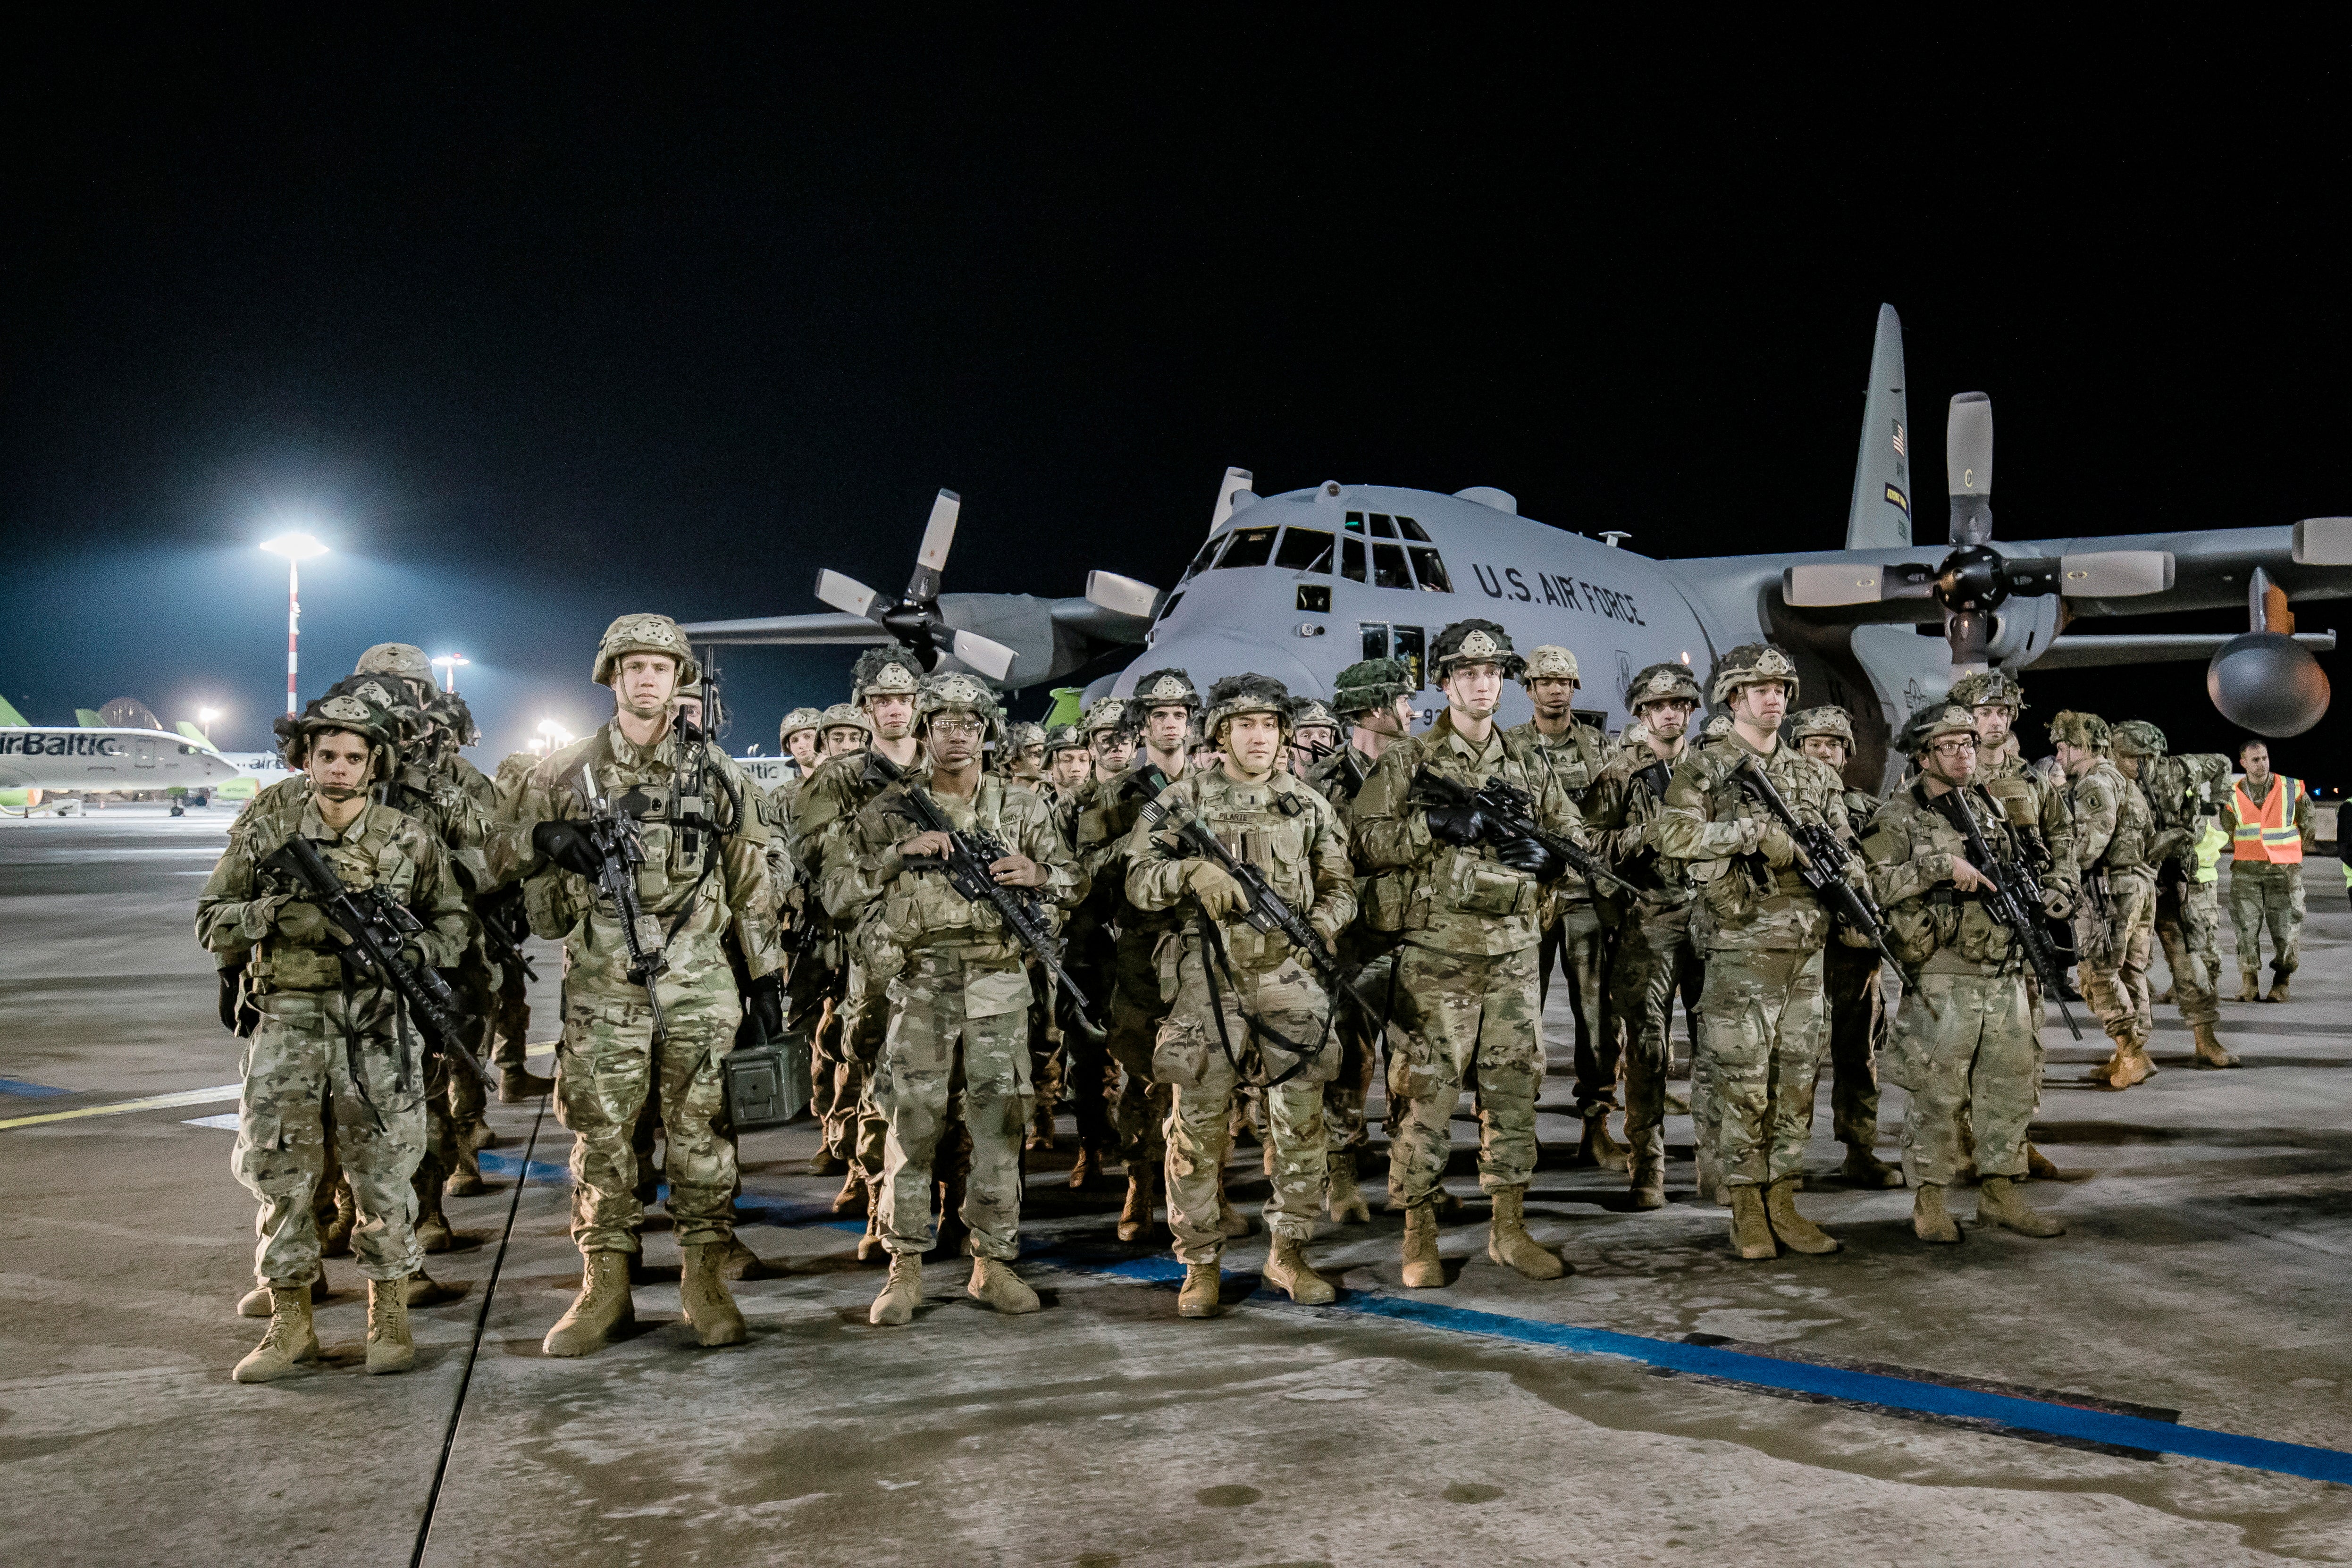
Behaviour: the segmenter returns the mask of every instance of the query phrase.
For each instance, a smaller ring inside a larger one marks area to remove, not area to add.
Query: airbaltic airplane
[[[238,768],[200,739],[156,729],[117,727],[48,728],[30,726],[10,706],[0,701],[0,803],[22,811],[41,805],[43,795],[163,791],[178,787],[193,790],[213,790],[241,777]]]
[[[2008,543],[1991,538],[1992,408],[1981,392],[1955,397],[1945,437],[1949,540],[1940,561],[1914,559],[1912,452],[1899,319],[1881,307],[1844,549],[1670,560],[1621,549],[1622,530],[1591,538],[1522,517],[1511,495],[1487,486],[1442,493],[1337,482],[1259,498],[1245,470],[1228,470],[1205,541],[1171,591],[1097,570],[1083,599],[938,592],[961,502],[940,492],[907,593],[894,601],[836,572],[820,571],[815,594],[838,612],[695,623],[685,630],[703,643],[903,643],[931,666],[949,660],[1016,689],[1064,676],[1127,643],[1145,649],[1086,695],[1124,694],[1145,669],[1181,666],[1199,684],[1248,670],[1277,676],[1300,694],[1328,695],[1339,669],[1368,655],[1398,654],[1416,668],[1441,626],[1474,614],[1500,622],[1520,648],[1558,643],[1578,656],[1588,716],[1612,729],[1625,721],[1622,690],[1635,670],[1677,659],[1704,675],[1722,652],[1769,637],[1798,661],[1803,703],[1836,702],[1854,713],[1862,763],[1884,768],[1893,727],[1960,674],[1993,665],[2012,671],[2205,659],[2211,700],[2232,723],[2273,737],[2303,733],[2326,713],[2330,689],[2313,654],[2335,647],[2334,632],[2295,633],[2290,601],[2352,598],[2352,517],[2313,518],[2289,526]],[[2081,619],[2222,608],[2247,606],[2248,632],[2097,636],[2070,630]],[[1505,718],[1525,717],[1526,699],[1509,689]]]

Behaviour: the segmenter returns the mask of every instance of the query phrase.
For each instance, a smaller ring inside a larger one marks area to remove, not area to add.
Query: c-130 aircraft
[[[2303,733],[2326,712],[2330,687],[2313,653],[2334,649],[2334,632],[2296,632],[2292,601],[2352,597],[2352,517],[2318,517],[2282,526],[2010,542],[1992,537],[1992,405],[1980,392],[1953,398],[1945,437],[1948,534],[1940,561],[1914,541],[1914,469],[1898,316],[1881,306],[1843,549],[1653,559],[1621,545],[1631,534],[1611,529],[1596,538],[1522,517],[1510,494],[1481,486],[1452,494],[1334,481],[1261,498],[1247,470],[1228,469],[1204,541],[1172,590],[1096,570],[1080,598],[939,592],[961,499],[941,490],[907,592],[895,601],[836,572],[820,571],[815,595],[837,612],[688,624],[690,638],[717,644],[904,643],[929,667],[952,664],[1015,690],[1066,676],[1125,644],[1144,650],[1086,695],[1126,695],[1143,669],[1180,666],[1199,685],[1248,670],[1276,676],[1298,695],[1328,695],[1339,670],[1364,657],[1397,654],[1421,674],[1425,649],[1444,624],[1475,614],[1501,622],[1520,648],[1555,643],[1573,651],[1584,674],[1579,715],[1612,730],[1627,721],[1622,695],[1635,670],[1678,659],[1705,677],[1719,653],[1769,637],[1796,659],[1804,704],[1838,703],[1854,715],[1860,764],[1887,771],[1890,737],[1910,712],[1961,674],[1994,665],[2011,672],[2204,659],[2214,706],[2239,727],[2273,737]],[[2100,635],[2073,629],[2082,620],[2229,607],[2247,606],[2247,632]],[[1504,722],[1526,717],[1527,698],[1507,687]],[[1433,717],[1443,698],[1425,687],[1415,706]]]

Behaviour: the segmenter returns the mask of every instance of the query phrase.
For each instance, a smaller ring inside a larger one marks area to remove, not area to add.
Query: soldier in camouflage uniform
[[[1074,1115],[1079,1145],[1067,1185],[1080,1191],[1101,1176],[1103,1161],[1118,1146],[1109,1108],[1118,1092],[1120,1071],[1103,1042],[1074,1030],[1066,1031],[1064,1084]],[[1097,1019],[1105,1018],[1116,966],[1116,905],[1123,901],[1123,890],[1091,885],[1087,898],[1070,916],[1066,931],[1066,967]],[[1082,816],[1104,782],[1128,769],[1135,748],[1127,704],[1118,698],[1099,698],[1085,714],[1082,730],[1089,756],[1088,777],[1055,805],[1057,826],[1076,854]]]
[[[1584,802],[1585,825],[1619,876],[1638,890],[1619,925],[1607,988],[1614,1032],[1625,1041],[1626,1129],[1633,1200],[1638,1208],[1664,1207],[1664,1124],[1674,1001],[1680,991],[1699,982],[1702,962],[1689,933],[1692,885],[1657,852],[1654,831],[1702,694],[1685,664],[1663,662],[1638,672],[1623,694],[1638,744],[1621,747],[1606,760]],[[1712,1126],[1701,1143],[1702,1190],[1710,1196],[1719,1182],[1710,1177]],[[1706,1121],[1705,1103],[1694,1085],[1695,1124]]]
[[[789,1039],[808,1041],[811,1053],[811,1114],[821,1129],[820,1145],[808,1167],[811,1176],[835,1176],[847,1170],[849,1147],[833,1143],[841,1079],[832,1061],[818,1062],[815,1043],[824,1031],[840,969],[840,952],[820,905],[792,852],[801,792],[823,759],[823,711],[812,706],[792,709],[780,723],[779,749],[792,758],[796,771],[767,790],[767,821],[772,836],[768,855],[771,884],[786,956],[785,1029]]]
[[[1129,901],[1139,910],[1176,912],[1188,922],[1160,953],[1163,970],[1172,971],[1174,1005],[1157,1034],[1153,1077],[1171,1087],[1166,1183],[1176,1254],[1187,1268],[1178,1308],[1183,1317],[1212,1317],[1220,1310],[1218,1261],[1226,1238],[1222,1178],[1236,1089],[1255,1083],[1265,1103],[1271,1190],[1264,1212],[1271,1240],[1265,1276],[1304,1305],[1328,1302],[1335,1293],[1302,1256],[1326,1183],[1324,1086],[1339,1070],[1342,1048],[1331,1030],[1331,1000],[1284,937],[1260,933],[1241,915],[1245,895],[1216,861],[1192,853],[1178,837],[1173,823],[1196,818],[1236,856],[1254,867],[1328,946],[1355,914],[1351,871],[1340,817],[1325,799],[1276,765],[1290,739],[1290,695],[1273,678],[1244,674],[1213,686],[1203,730],[1220,745],[1222,766],[1173,781],[1135,829],[1126,854]]]
[[[823,759],[856,755],[865,750],[875,733],[873,726],[859,705],[854,702],[833,704],[823,711]],[[862,662],[870,655],[861,655]]]
[[[824,710],[804,705],[789,711],[780,724],[779,739],[780,753],[791,759],[794,768],[792,775],[774,788],[782,794],[788,815],[800,788],[823,761],[824,737]]]
[[[493,1059],[500,1064],[500,1102],[511,1103],[530,1100],[552,1089],[552,1080],[529,1073],[525,1066],[530,1021],[527,977],[520,965],[500,965],[500,982],[488,1027]],[[494,823],[506,819],[539,758],[531,752],[517,752],[501,760],[492,780],[499,802],[490,814]],[[529,935],[527,920],[515,933],[518,946]]]
[[[1750,643],[1726,653],[1711,679],[1711,696],[1733,722],[1722,741],[1685,754],[1675,770],[1654,835],[1663,858],[1680,862],[1698,891],[1692,928],[1705,958],[1706,978],[1699,1007],[1708,1092],[1717,1106],[1716,1146],[1732,1197],[1732,1238],[1742,1259],[1769,1259],[1781,1245],[1810,1254],[1834,1251],[1839,1244],[1794,1208],[1813,1111],[1814,1086],[1826,1038],[1822,955],[1832,920],[1796,869],[1797,845],[1789,831],[1740,780],[1750,768],[1768,778],[1802,825],[1851,841],[1842,779],[1825,764],[1779,740],[1777,731],[1799,688],[1794,664],[1783,652],[1769,643]]]
[[[757,787],[715,745],[686,739],[672,722],[673,697],[699,673],[684,634],[667,615],[624,614],[608,627],[593,662],[593,679],[614,689],[616,715],[593,735],[556,751],[539,767],[488,846],[492,872],[525,878],[534,931],[565,945],[565,1019],[557,1057],[556,1097],[561,1123],[572,1131],[572,1237],[583,1258],[583,1289],[543,1342],[548,1355],[590,1354],[633,1319],[628,1260],[639,1251],[641,1169],[632,1136],[649,1093],[658,1091],[670,1216],[684,1260],[680,1302],[700,1344],[740,1343],[746,1329],[725,1281],[739,1174],[733,1134],[726,1120],[720,1059],[730,1049],[748,1002],[770,1039],[782,1033],[781,950],[766,873],[767,831],[751,799]],[[632,980],[619,912],[593,880],[600,863],[585,826],[584,779],[592,773],[610,808],[634,822],[645,852],[635,876],[647,938],[667,965],[651,982]],[[750,985],[741,994],[727,945],[730,931]],[[658,996],[663,1023],[656,1030],[650,996]]]
[[[1314,697],[1301,696],[1294,699],[1291,716],[1293,740],[1288,754],[1288,769],[1296,778],[1306,779],[1339,747],[1340,731],[1339,717],[1329,706]]]
[[[1044,726],[1034,722],[1021,722],[1007,726],[1002,753],[1005,775],[1034,792],[1040,792],[1046,780],[1045,768],[1047,739]]]
[[[1504,732],[1494,722],[1504,680],[1520,674],[1521,661],[1500,624],[1474,618],[1446,626],[1432,646],[1432,666],[1449,706],[1429,731],[1391,744],[1359,797],[1353,820],[1358,852],[1370,871],[1404,873],[1396,990],[1412,1043],[1391,1052],[1387,1090],[1401,1108],[1391,1147],[1391,1173],[1406,1201],[1403,1282],[1413,1289],[1444,1286],[1434,1202],[1450,1154],[1449,1124],[1465,1081],[1475,1076],[1481,1135],[1478,1179],[1493,1202],[1488,1256],[1531,1279],[1559,1278],[1566,1265],[1528,1235],[1523,1201],[1537,1162],[1536,1104],[1545,1073],[1537,965],[1547,886],[1566,870],[1553,852],[1533,838],[1507,837],[1475,807],[1440,804],[1414,789],[1423,769],[1474,790],[1498,778],[1528,796],[1538,826],[1581,844],[1584,829],[1559,776],[1524,729]]]
[[[1872,1189],[1903,1186],[1903,1172],[1875,1156],[1879,1099],[1877,1058],[1886,1038],[1887,1019],[1880,985],[1880,956],[1876,950],[1832,942],[1824,948],[1824,996],[1828,1015],[1833,1134],[1847,1151],[1841,1174],[1852,1184]],[[1854,747],[1851,714],[1832,704],[1793,714],[1786,726],[1785,737],[1839,773],[1842,781]],[[1847,787],[1841,794],[1848,821],[1857,839],[1880,805],[1870,794]]]
[[[1914,1233],[1930,1243],[1956,1243],[1961,1236],[1946,1206],[1946,1191],[1969,1162],[1965,1142],[1971,1133],[1980,1184],[1977,1220],[2041,1239],[2063,1234],[2063,1225],[2028,1206],[2014,1186],[2027,1175],[2026,1131],[2038,1104],[2042,1059],[2039,1011],[2030,1004],[2025,979],[2031,965],[2021,934],[2000,920],[1982,895],[1992,888],[1957,821],[1963,805],[1999,862],[2017,859],[2018,845],[1997,800],[1974,782],[1979,740],[1971,710],[1938,698],[1914,715],[1897,741],[1920,771],[1874,814],[1863,844],[1892,947],[1904,965],[1903,995],[1885,1063],[1889,1079],[1909,1092],[1903,1133],[1904,1171],[1915,1190]]]
[[[2092,1081],[2112,1090],[2126,1089],[2158,1071],[2146,1052],[2153,1019],[2147,973],[2153,946],[2156,896],[2155,872],[2147,855],[2156,834],[2153,816],[2139,785],[2124,777],[2108,757],[2111,727],[2096,715],[2067,711],[2054,716],[2049,727],[2058,761],[2071,779],[2074,852],[2084,894],[2074,915],[2080,989],[2115,1044],[2114,1054],[2090,1073]]]
[[[1174,911],[1139,909],[1126,895],[1128,850],[1140,812],[1168,782],[1182,777],[1189,764],[1188,745],[1201,705],[1197,690],[1183,671],[1161,668],[1139,677],[1127,708],[1129,718],[1141,715],[1145,755],[1114,777],[1098,778],[1078,814],[1074,852],[1096,891],[1094,918],[1115,930],[1105,1048],[1125,1076],[1112,1115],[1129,1182],[1117,1231],[1121,1240],[1143,1240],[1150,1234],[1166,1151],[1164,1130],[1172,1095],[1151,1076],[1157,1033],[1170,1005],[1161,989],[1158,950],[1181,923]]]
[[[960,831],[987,833],[1006,852],[989,867],[999,884],[1036,889],[1049,909],[1076,904],[1086,886],[1041,798],[1019,785],[982,771],[982,746],[996,725],[994,694],[970,674],[929,676],[919,690],[918,739],[928,747],[930,764],[883,790],[828,840],[821,884],[827,910],[854,930],[852,940],[870,985],[887,989],[887,1033],[867,1093],[887,1127],[877,1207],[878,1230],[890,1255],[890,1274],[868,1313],[874,1324],[905,1324],[922,1296],[921,1257],[932,1245],[933,1162],[950,1123],[951,1097],[960,1093],[972,1153],[961,1212],[974,1261],[967,1292],[1003,1312],[1034,1312],[1039,1298],[1006,1267],[1018,1254],[1022,1133],[1032,1109],[1028,1031],[1032,990],[1022,946],[1005,930],[992,904],[971,902],[950,885],[940,862],[951,848],[946,833],[919,830],[902,798],[919,789]]]
[[[2218,901],[2213,882],[2200,879],[2199,852],[2204,828],[2219,811],[2210,793],[2216,785],[2226,791],[2231,775],[2230,759],[2218,754],[2168,755],[2168,740],[2159,727],[2142,719],[2114,726],[2110,753],[2119,772],[2140,787],[2149,804],[2155,833],[2148,856],[2158,873],[2154,928],[2173,978],[2166,996],[2192,1030],[2197,1066],[2214,1069],[2237,1067],[2240,1060],[2219,1041]]]
[[[346,693],[317,700],[289,728],[287,763],[302,770],[291,788],[243,811],[197,902],[196,938],[217,957],[243,960],[242,1001],[260,1017],[244,1050],[234,1170],[259,1204],[256,1277],[270,1296],[270,1329],[233,1374],[238,1382],[272,1381],[320,1354],[310,1311],[321,1268],[315,1197],[327,1168],[329,1124],[358,1213],[351,1240],[369,1285],[367,1364],[371,1373],[405,1372],[415,1359],[407,1321],[407,1280],[422,1270],[413,1176],[425,1147],[425,1084],[410,1025],[395,993],[362,975],[342,955],[326,915],[289,875],[265,863],[293,835],[311,840],[348,889],[383,888],[420,921],[406,956],[423,967],[453,965],[465,935],[464,905],[434,835],[414,819],[368,800],[368,787],[391,772],[397,723],[388,710]]]
[[[2230,902],[2242,988],[2234,1000],[2284,1003],[2290,999],[2290,976],[2298,966],[2300,937],[2306,910],[2302,862],[2315,848],[2315,809],[2305,781],[2272,772],[2267,743],[2254,737],[2239,748],[2243,779],[2221,790],[2221,825],[2231,837]],[[2273,943],[2272,986],[2266,993],[2256,993],[2262,936],[2266,926]],[[2274,810],[2279,814],[2275,827],[2262,821]]]
[[[1349,725],[1349,740],[1308,772],[1306,781],[1336,807],[1351,845],[1356,800],[1384,751],[1411,732],[1412,678],[1410,667],[1401,659],[1385,657],[1358,662],[1339,673],[1331,706]],[[1359,1185],[1359,1168],[1370,1150],[1365,1107],[1378,1063],[1384,1019],[1368,1017],[1353,998],[1337,997],[1334,1030],[1341,1043],[1340,1067],[1325,1087],[1323,1106],[1328,1161],[1326,1200],[1329,1218],[1342,1223],[1368,1223],[1371,1214]],[[1337,955],[1358,977],[1359,988],[1393,1009],[1402,879],[1392,875],[1360,875],[1355,883],[1357,917],[1344,929]],[[1392,1194],[1392,1207],[1403,1210],[1401,1195]]]
[[[1074,826],[1076,800],[1093,776],[1093,756],[1084,731],[1076,725],[1062,725],[1046,732],[1046,798],[1055,810],[1057,826],[1063,826],[1066,841],[1068,826]]]

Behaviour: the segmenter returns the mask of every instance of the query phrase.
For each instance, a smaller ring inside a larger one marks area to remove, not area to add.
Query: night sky
[[[22,38],[8,58],[5,442],[0,444],[0,690],[38,723],[131,694],[172,720],[219,705],[224,747],[259,747],[282,698],[283,567],[253,547],[285,526],[310,526],[337,550],[304,572],[306,697],[383,639],[459,651],[492,759],[551,715],[583,730],[610,708],[587,680],[595,637],[616,612],[657,608],[685,620],[807,612],[818,565],[898,589],[937,487],[966,499],[948,589],[1075,594],[1096,566],[1169,584],[1199,542],[1224,466],[1251,467],[1265,494],[1328,479],[1513,491],[1527,515],[1666,555],[1830,548],[1842,539],[1875,308],[1902,311],[1923,489],[1934,496],[1948,397],[1976,387],[1995,398],[2003,537],[2258,525],[2350,512],[2341,121],[2342,82],[2273,64],[2222,98],[2167,70],[1959,43],[1818,56],[1723,31],[1623,51],[1584,33],[1422,31],[1351,39],[1336,12],[1288,37],[1241,19],[1179,38],[1106,9],[1011,25],[898,12],[876,31],[742,30],[717,18],[614,8],[487,32],[474,12],[384,14],[383,32],[313,14],[208,6],[158,29],[125,12],[86,38]],[[2196,664],[2028,679],[2034,704],[2156,717],[2183,747],[2228,745]],[[735,747],[772,738],[783,706],[841,698],[852,649],[729,653]],[[2277,755],[2323,786],[2352,783],[2333,718]],[[2037,75],[1953,80],[1944,53],[2036,59]]]

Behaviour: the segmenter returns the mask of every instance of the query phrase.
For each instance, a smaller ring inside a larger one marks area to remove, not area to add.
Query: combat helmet
[[[1526,656],[1525,664],[1518,676],[1521,685],[1530,688],[1535,681],[1541,679],[1564,679],[1576,686],[1580,686],[1578,664],[1573,653],[1560,645],[1546,644],[1532,649]]]
[[[1752,643],[1732,648],[1717,662],[1711,684],[1711,702],[1718,707],[1727,703],[1737,691],[1749,685],[1778,682],[1785,686],[1788,702],[1793,706],[1798,698],[1799,684],[1795,664],[1784,652],[1769,643]]]
[[[1731,735],[1733,727],[1732,721],[1727,714],[1718,714],[1706,720],[1701,730],[1699,743],[1702,747],[1722,741]]]
[[[1253,673],[1222,678],[1211,686],[1208,709],[1202,725],[1202,735],[1208,744],[1222,746],[1222,727],[1231,719],[1246,714],[1271,713],[1278,717],[1282,738],[1286,742],[1293,732],[1292,699],[1284,683],[1273,677]]]
[[[1410,666],[1404,660],[1393,657],[1381,657],[1360,661],[1343,669],[1335,681],[1332,706],[1343,718],[1352,719],[1362,714],[1387,710],[1400,698],[1413,695],[1413,683]]]
[[[373,645],[362,653],[354,667],[354,674],[388,674],[429,685],[437,685],[431,663],[418,646],[400,643],[385,643]]]
[[[825,722],[824,710],[812,706],[801,706],[791,709],[780,724],[779,747],[789,753],[791,736],[808,730],[823,731]]]
[[[350,675],[331,685],[324,695],[348,695],[384,711],[394,723],[396,744],[404,749],[419,744],[439,715],[431,710],[436,691],[425,696],[405,677],[382,673]]]
[[[623,657],[631,653],[666,653],[677,661],[677,682],[681,688],[699,679],[700,670],[685,633],[671,617],[655,612],[636,612],[617,617],[606,631],[597,651],[592,675],[595,685],[609,685]]]
[[[311,739],[318,734],[340,731],[359,735],[375,749],[371,779],[388,777],[396,760],[402,725],[390,708],[337,687],[311,701],[299,716],[281,716],[272,725],[282,742],[282,755],[289,769],[302,770]]]
[[[1148,714],[1151,708],[1169,706],[1181,706],[1196,717],[1202,709],[1199,692],[1184,671],[1174,668],[1164,668],[1148,673],[1138,679],[1129,700],[1139,717]]]
[[[1972,709],[1979,706],[1994,706],[2005,707],[2013,715],[2021,713],[2028,706],[2021,696],[2021,685],[2014,674],[1997,669],[1990,669],[1965,675],[1952,685],[1948,694],[1949,701]]]
[[[1076,724],[1065,724],[1046,730],[1045,743],[1048,764],[1061,752],[1067,750],[1090,751],[1086,735]]]
[[[458,746],[465,747],[479,744],[482,733],[462,695],[446,691],[439,695],[430,706],[433,712]]]
[[[1044,747],[1046,743],[1046,733],[1044,726],[1031,721],[1022,721],[1004,727],[1004,746],[1007,750],[1017,752],[1032,746]]]
[[[1841,706],[1822,705],[1796,713],[1787,722],[1788,739],[1801,744],[1806,738],[1823,736],[1837,738],[1852,752],[1855,744],[1851,716]]]
[[[2073,745],[2088,751],[2103,753],[2109,749],[2113,732],[2107,721],[2096,715],[2072,710],[2063,710],[2053,716],[2048,727],[2053,745],[2062,743]]]
[[[918,697],[923,681],[919,664],[914,655],[899,646],[872,648],[860,654],[852,669],[852,702],[862,705],[871,695]]]
[[[1515,651],[1507,631],[1498,622],[1473,617],[1449,624],[1440,632],[1432,647],[1430,666],[1436,680],[1443,681],[1460,665],[1477,663],[1496,664],[1507,679],[1521,676],[1526,661]]]
[[[1130,727],[1128,702],[1113,697],[1104,697],[1097,701],[1086,713],[1082,730],[1087,737],[1108,731],[1115,734],[1127,733]]]
[[[1315,727],[1322,727],[1337,732],[1340,727],[1339,719],[1330,707],[1319,699],[1302,695],[1292,702],[1291,723],[1294,731]]]
[[[1704,701],[1703,695],[1688,665],[1679,662],[1664,662],[1645,667],[1634,676],[1626,688],[1624,698],[1629,714],[1650,703],[1685,699],[1696,706]]]
[[[1003,734],[996,694],[978,677],[961,671],[930,674],[921,680],[915,700],[917,731],[925,731],[935,717],[945,713],[965,713],[981,719],[984,727],[983,741],[1001,740]]]
[[[818,727],[824,732],[839,727],[849,727],[856,729],[871,737],[872,726],[864,711],[853,703],[844,702],[829,706],[819,716],[820,722]]]
[[[1897,747],[1904,755],[1916,758],[1925,755],[1937,741],[1947,737],[1964,735],[1973,739],[1977,732],[1971,709],[1948,697],[1928,700],[1909,717],[1896,739]]]
[[[1646,750],[1652,735],[1648,726],[1643,719],[1637,717],[1631,720],[1615,738],[1615,743],[1620,748],[1629,751]]]
[[[2168,749],[2167,737],[2159,727],[2146,719],[2119,722],[2112,727],[2110,744],[2114,754],[2162,757]]]

